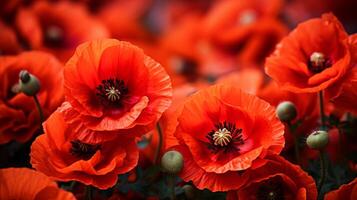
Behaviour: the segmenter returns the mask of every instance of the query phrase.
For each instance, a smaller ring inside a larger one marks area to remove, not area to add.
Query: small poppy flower
[[[250,175],[248,183],[238,190],[230,191],[227,195],[227,200],[250,199],[276,199],[313,200],[317,199],[317,191],[314,179],[301,169],[300,167],[289,162],[282,157],[274,155],[276,156],[269,156],[267,163],[261,167],[253,170],[249,170]]]
[[[78,45],[86,41],[96,39],[109,37],[108,31],[104,25],[90,15],[83,6],[79,4],[62,1],[55,3],[51,3],[47,1],[37,1],[29,7],[21,8],[16,15],[15,25],[23,41],[27,43],[27,48],[39,50],[48,51],[56,55],[60,60],[65,61],[71,56]]]
[[[331,191],[326,194],[324,200],[343,200],[341,199],[350,200],[357,199],[357,178],[354,179],[354,180],[347,184],[342,185],[341,187],[336,190]]]
[[[220,1],[214,5],[203,20],[203,31],[213,44],[217,45],[237,55],[239,62],[250,63],[260,63],[264,61],[265,57],[273,51],[276,43],[287,33],[287,29],[277,18],[278,15],[282,6],[283,1],[279,0],[263,0],[241,1],[230,0],[226,1]]]
[[[351,66],[351,56],[350,45],[348,41],[348,36],[340,23],[333,14],[325,14],[320,18],[312,19],[302,23],[278,44],[274,53],[266,59],[265,69],[266,73],[278,83],[281,88],[292,92],[303,93],[313,93],[328,89],[342,79]]]
[[[74,108],[65,114],[66,120],[71,121],[80,119],[87,128],[96,131],[115,131],[118,133],[130,134],[136,136],[144,134],[152,129],[163,113],[171,104],[172,91],[170,79],[162,66],[144,54],[142,50],[132,44],[112,39],[107,39],[84,43],[78,47],[75,54],[67,63],[64,70],[65,94],[67,99]],[[70,114],[77,111],[77,115]]]
[[[45,134],[38,136],[31,146],[31,164],[36,170],[40,171],[48,176],[61,181],[70,181],[72,180],[81,182],[87,185],[92,185],[101,189],[106,189],[113,186],[117,182],[118,174],[122,174],[128,172],[134,168],[137,164],[139,154],[135,142],[133,138],[129,139],[124,137],[118,137],[111,140],[99,143],[88,143],[81,140],[76,137],[78,133],[72,126],[67,124],[60,109],[52,114],[43,124]]]
[[[6,168],[4,169],[0,169],[0,199],[17,199],[40,200],[52,199],[55,200],[74,200],[76,199],[73,194],[64,190],[60,189],[57,185],[54,180],[37,171],[31,169],[25,168]]]
[[[0,57],[0,133],[0,144],[6,143],[12,140],[15,140],[19,142],[25,142],[33,136],[39,128],[40,120],[39,114],[34,102],[33,97],[27,96],[23,93],[19,91],[19,72],[22,70],[26,70],[37,77],[40,82],[41,86],[39,93],[37,95],[45,116],[47,116],[55,110],[63,101],[63,91],[62,86],[63,78],[62,74],[63,66],[56,58],[49,54],[43,52],[32,51],[22,53],[16,56],[6,56]]]
[[[180,152],[184,158],[184,166],[182,172],[178,175],[185,181],[192,181],[194,185],[200,189],[206,188],[212,191],[225,191],[239,188],[244,184],[247,177],[240,175],[244,170],[264,164],[264,156],[271,154],[279,154],[284,146],[284,126],[275,116],[275,109],[266,102],[257,97],[243,92],[238,88],[228,85],[215,85],[194,94],[188,98],[182,108],[178,109],[178,113],[177,126],[174,135],[179,141],[179,145],[172,148]]]

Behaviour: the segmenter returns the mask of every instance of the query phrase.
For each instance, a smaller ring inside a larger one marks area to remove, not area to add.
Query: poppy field
[[[225,199],[230,200],[357,200],[357,20],[357,2],[352,0],[250,0],[49,0],[2,0],[0,4],[0,200],[181,200]]]

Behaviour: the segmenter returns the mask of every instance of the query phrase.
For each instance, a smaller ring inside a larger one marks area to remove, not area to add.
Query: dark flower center
[[[104,105],[120,106],[122,98],[127,94],[128,94],[128,89],[125,85],[123,80],[115,79],[110,79],[106,80],[103,80],[101,84],[96,87],[97,91],[96,95],[101,99]]]
[[[47,26],[44,31],[44,41],[46,45],[47,46],[55,48],[58,47],[62,47],[65,45],[64,42],[64,32],[62,28],[58,26],[54,25],[49,25],[51,26]]]
[[[283,186],[281,178],[277,179],[273,178],[266,181],[260,185],[258,189],[256,194],[257,200],[283,200],[285,199],[284,192],[284,186]]]
[[[311,54],[310,59],[308,62],[308,69],[313,73],[319,73],[328,68],[332,66],[332,62],[330,59],[326,58],[324,54],[319,52],[315,52]]]
[[[84,160],[87,160],[91,158],[96,152],[96,151],[100,149],[102,147],[98,144],[96,145],[85,143],[84,143],[78,140],[71,141],[71,143],[72,146],[70,150],[70,153],[75,156]]]
[[[240,151],[239,146],[245,143],[242,137],[242,129],[236,127],[235,123],[232,123],[224,121],[223,123],[221,122],[215,125],[215,129],[208,133],[207,137],[209,141],[209,143],[208,148],[212,150],[214,153],[218,153],[220,151],[226,152],[231,151]]]

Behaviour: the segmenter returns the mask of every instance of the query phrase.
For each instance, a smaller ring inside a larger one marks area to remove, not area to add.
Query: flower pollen
[[[225,128],[221,129],[220,129],[216,131],[213,135],[214,145],[219,146],[217,145],[222,146],[226,146],[230,143],[232,139],[231,132],[229,131]]]
[[[319,52],[313,52],[310,57],[309,63],[308,64],[308,68],[311,72],[315,73],[319,73],[321,72],[327,68],[331,67],[332,64],[330,59],[327,59],[323,53]]]
[[[223,123],[221,122],[216,125],[215,124],[215,129],[208,133],[208,135],[206,136],[209,141],[208,148],[212,150],[214,153],[218,153],[220,151],[226,152],[231,151],[240,151],[239,146],[245,143],[242,137],[242,129],[235,127],[237,126],[233,123],[228,122],[224,121]]]

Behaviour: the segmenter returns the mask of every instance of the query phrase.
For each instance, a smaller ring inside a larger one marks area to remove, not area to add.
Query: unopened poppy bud
[[[27,71],[26,70],[22,70],[19,74],[19,85],[20,91],[27,95],[28,96],[33,96],[37,94],[39,92],[40,88],[40,82],[37,78],[37,77],[31,74]]]
[[[161,160],[161,165],[164,171],[168,173],[175,174],[179,173],[182,170],[183,166],[183,157],[181,153],[177,151],[173,150],[166,152],[163,156]]]
[[[292,102],[288,101],[283,101],[285,102],[281,102],[277,107],[276,112],[277,117],[282,121],[285,122],[291,121],[295,119],[297,115],[297,111],[295,106]]]
[[[326,131],[322,130],[317,130],[319,131],[315,131],[308,136],[306,142],[309,148],[316,149],[321,149],[325,147],[328,143],[328,133]]]

